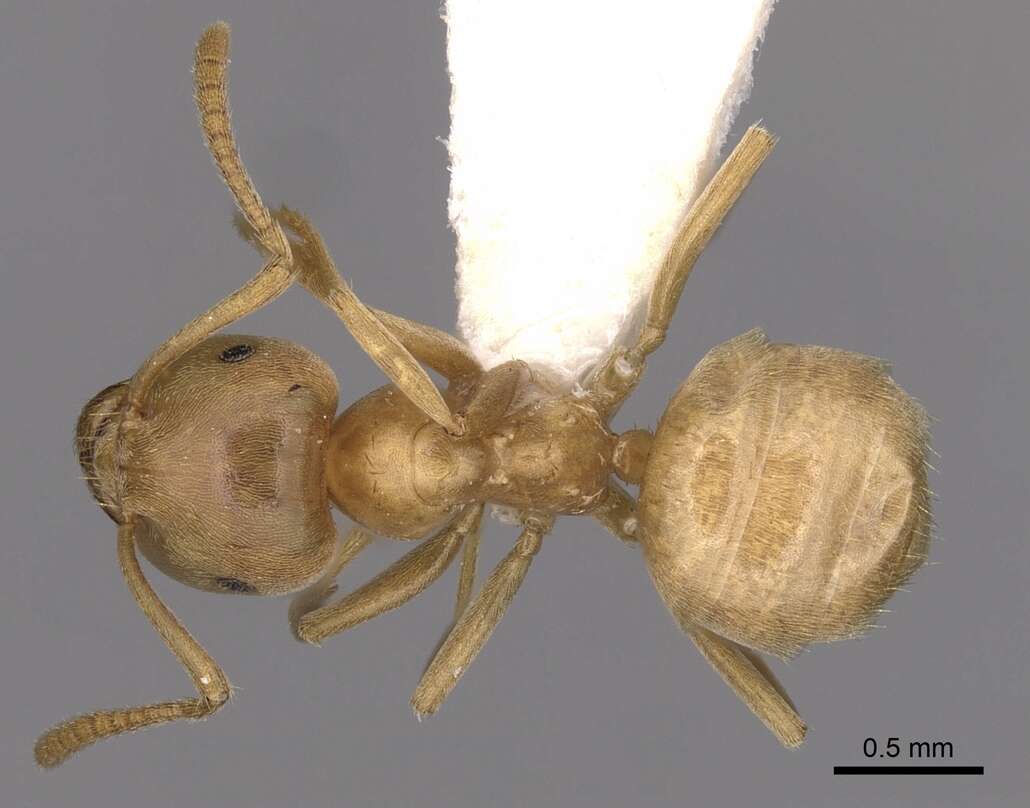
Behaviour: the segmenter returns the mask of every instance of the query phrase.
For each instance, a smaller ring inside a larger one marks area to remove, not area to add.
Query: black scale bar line
[[[984,775],[984,765],[966,766],[947,765],[931,766],[849,766],[834,766],[833,775]]]

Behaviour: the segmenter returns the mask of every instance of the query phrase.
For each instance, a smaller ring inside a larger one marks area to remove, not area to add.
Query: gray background
[[[39,3],[7,0],[0,25],[0,320],[3,673],[0,707],[0,800],[5,806],[610,805],[1026,805],[1030,792],[1025,624],[1028,616],[1027,487],[1028,299],[1030,13],[1024,2],[782,2],[774,14],[757,68],[757,85],[734,133],[761,116],[783,140],[692,276],[670,338],[617,425],[652,425],[681,378],[711,346],[759,323],[777,340],[824,343],[891,358],[897,379],[935,415],[937,534],[930,565],[892,602],[885,628],[860,641],[820,647],[777,669],[813,729],[802,750],[784,751],[724,687],[667,617],[639,557],[586,520],[561,520],[502,626],[439,715],[418,725],[406,702],[452,608],[454,572],[412,605],[314,649],[297,644],[286,629],[286,601],[203,595],[155,574],[153,583],[239,686],[235,702],[204,725],[181,724],[104,742],[50,774],[37,771],[30,752],[36,733],[73,712],[188,695],[190,684],[131,601],[116,568],[113,527],[90,500],[72,455],[72,427],[79,408],[99,387],[127,376],[166,335],[257,270],[258,259],[231,231],[231,206],[195,131],[189,72],[192,45],[204,25],[221,16],[234,23],[233,107],[245,157],[269,203],[287,201],[313,216],[355,288],[368,302],[447,329],[453,327],[453,240],[445,219],[447,104],[443,25],[434,2],[150,2]],[[328,359],[340,378],[345,403],[383,382],[330,313],[295,290],[237,330],[294,338]],[[957,763],[985,763],[984,778],[834,778],[832,764],[860,763],[867,736],[951,740]],[[383,542],[345,577],[353,585],[387,563],[402,548]],[[489,525],[483,566],[491,565],[514,536],[510,527]]]

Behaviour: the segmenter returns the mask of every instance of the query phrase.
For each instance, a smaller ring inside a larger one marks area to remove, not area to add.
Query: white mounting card
[[[655,273],[681,218],[712,173],[735,114],[750,91],[753,58],[772,10],[773,0],[637,0],[633,3],[581,0],[447,0],[448,62],[452,81],[449,215],[458,239],[459,330],[487,368],[516,357],[549,369],[571,386],[621,341],[633,337]]]

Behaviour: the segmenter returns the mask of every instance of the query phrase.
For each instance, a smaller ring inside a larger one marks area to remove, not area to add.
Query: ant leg
[[[757,124],[750,128],[689,210],[660,267],[651,291],[645,323],[635,345],[627,349],[616,350],[599,369],[591,381],[588,390],[602,414],[610,418],[636,386],[641,378],[646,360],[663,342],[686,281],[697,259],[775,144],[775,137]]]
[[[553,517],[530,517],[524,521],[524,530],[512,550],[495,568],[472,603],[463,613],[427,667],[411,699],[411,703],[417,715],[434,713],[478,654],[499,622],[524,579],[533,558],[553,524]]]
[[[530,376],[528,364],[514,359],[482,373],[477,389],[461,414],[467,431],[467,436],[481,436],[490,432],[502,421],[513,401],[521,382]]]
[[[373,579],[335,603],[317,609],[299,618],[296,632],[300,639],[317,646],[325,639],[402,605],[420,593],[443,573],[453,560],[466,537],[479,531],[483,508],[482,503],[468,506],[448,525],[435,536],[423,542]]]
[[[393,314],[370,306],[370,311],[389,328],[405,348],[417,359],[438,372],[451,382],[470,376],[475,377],[483,373],[479,363],[465,344],[447,332]],[[345,285],[317,230],[306,217],[282,205],[274,216],[302,238],[304,242],[292,243],[295,261],[299,264],[299,282],[317,299],[324,301],[332,290]],[[259,236],[243,216],[236,214],[234,224],[240,236],[261,252],[266,252]]]
[[[506,412],[514,397],[521,379],[529,373],[528,365],[519,361],[508,362],[484,372],[466,346],[450,334],[380,310],[368,309],[414,357],[440,373],[452,383],[461,379],[477,378],[479,385],[474,397],[458,420],[468,432],[463,434],[483,434],[495,426]],[[344,318],[331,301],[337,290],[350,291],[343,283],[321,236],[307,218],[284,207],[278,214],[284,223],[303,240],[294,246],[294,252],[301,267],[300,282],[317,298],[325,300]],[[393,379],[400,389],[417,404],[410,393]],[[428,415],[433,416],[423,407],[419,407]]]
[[[588,514],[598,521],[613,534],[625,542],[630,543],[636,542],[637,519],[636,514],[636,502],[622,486],[613,480],[608,483],[608,490],[601,503]]]
[[[439,373],[450,382],[469,377],[476,378],[483,372],[478,362],[465,344],[447,332],[393,314],[379,309],[371,308],[372,313],[389,328],[405,348],[417,359]]]
[[[452,382],[464,377],[475,377],[483,373],[479,363],[465,344],[447,332],[368,306],[371,313],[386,326],[415,359],[426,364]],[[295,260],[299,265],[299,282],[317,299],[324,302],[333,290],[345,285],[320,237],[314,242],[317,231],[306,217],[282,205],[275,217],[306,240],[302,243],[291,243]],[[262,253],[266,252],[260,238],[243,216],[236,214],[234,224],[241,238],[254,246]]]
[[[802,743],[807,729],[783,688],[761,658],[753,652],[700,627],[684,627],[686,632],[707,660],[748,707],[776,736],[785,746],[796,747]],[[600,506],[589,514],[625,542],[636,541],[636,503],[619,484],[611,481],[607,495]]]
[[[299,621],[305,615],[321,607],[339,588],[335,581],[346,565],[371,543],[372,535],[359,527],[354,527],[345,540],[337,546],[336,554],[320,579],[293,597],[289,609],[289,621],[293,634],[297,639],[301,639],[299,632]]]
[[[482,371],[478,362],[465,344],[447,332],[369,306],[373,315],[381,321],[416,359],[423,362],[452,382],[461,377],[479,375]],[[302,263],[300,281],[317,299],[324,301],[334,289],[346,287],[320,235],[307,218],[284,207],[278,212],[285,224],[305,240],[298,246]]]
[[[195,66],[196,101],[208,147],[249,228],[244,235],[273,257],[263,272],[245,287],[185,327],[152,356],[137,375],[143,376],[130,392],[130,401],[138,410],[143,392],[162,367],[211,333],[276,298],[290,285],[300,268],[294,264],[291,246],[278,222],[264,206],[244,168],[233,137],[228,110],[226,79],[229,45],[229,27],[224,23],[217,23],[206,30],[197,46]],[[454,434],[460,434],[463,426],[454,418],[438,390],[411,354],[373,312],[360,301],[349,287],[342,283],[321,240],[304,219],[286,210],[282,215],[292,225],[291,216],[311,232],[316,271],[311,272],[309,288],[339,316],[362,347],[404,393],[431,418]],[[466,363],[479,370],[467,351],[451,363]]]
[[[778,683],[761,660],[756,661],[740,646],[705,629],[694,627],[686,630],[700,652],[747,706],[786,747],[797,747],[803,742],[807,731],[807,727]]]
[[[476,530],[467,537],[464,543],[459,573],[454,612],[452,620],[440,637],[432,653],[434,657],[448,635],[467,608],[470,602],[477,569],[481,530]]]
[[[469,605],[477,569],[479,545],[482,531],[478,529],[471,532],[464,542],[462,558],[460,567],[453,622],[456,623]]]
[[[35,745],[35,756],[39,765],[46,768],[57,766],[73,754],[103,738],[173,720],[203,718],[214,712],[226,702],[230,695],[230,685],[223,672],[203,648],[188,632],[158,597],[145,578],[137,560],[134,547],[134,518],[130,515],[119,525],[117,546],[120,565],[129,588],[143,611],[169,648],[178,658],[190,675],[199,694],[197,698],[152,704],[124,709],[98,711],[73,718],[54,727],[41,736]]]
[[[289,244],[281,228],[264,205],[244,167],[234,138],[229,114],[226,81],[230,30],[225,23],[216,23],[205,31],[198,43],[195,55],[195,96],[202,127],[209,150],[238,206],[270,260],[254,278],[181,329],[150,355],[131,380],[127,398],[130,411],[142,414],[144,397],[154,379],[170,363],[213,333],[274,300],[291,285],[297,272]]]
[[[302,243],[295,245],[304,271],[300,279],[307,289],[335,313],[362,348],[387,376],[423,413],[455,435],[463,434],[463,424],[453,414],[428,375],[402,341],[378,314],[361,302],[351,288],[342,281],[322,238],[306,218],[286,208],[281,208],[279,215],[286,225],[298,235]],[[445,338],[442,332],[412,323],[406,332],[413,345],[429,352],[435,359],[430,365],[438,364],[451,372],[479,371],[479,365],[465,348],[456,348],[457,339]]]

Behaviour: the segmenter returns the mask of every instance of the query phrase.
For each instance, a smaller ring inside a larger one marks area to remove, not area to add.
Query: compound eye
[[[216,579],[216,583],[222,590],[238,593],[252,593],[256,591],[254,587],[238,579],[229,577],[220,577]]]
[[[225,348],[219,355],[220,362],[233,363],[243,361],[252,355],[254,351],[253,346],[245,343],[241,343]]]

